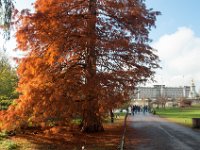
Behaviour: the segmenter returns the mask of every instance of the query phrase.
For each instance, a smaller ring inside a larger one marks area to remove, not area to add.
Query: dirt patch
[[[57,128],[50,129],[42,132],[40,131],[29,131],[23,134],[21,134],[11,137],[11,139],[17,143],[20,147],[20,150],[81,150],[83,146],[88,150],[115,150],[118,148],[120,141],[122,133],[122,126],[123,120],[117,123],[111,124],[108,123],[104,125],[105,130],[104,132],[88,134],[83,133],[82,134],[78,128],[74,128],[73,130],[68,130],[64,128],[61,129]]]

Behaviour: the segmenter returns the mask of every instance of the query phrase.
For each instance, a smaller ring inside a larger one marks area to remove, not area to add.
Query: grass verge
[[[200,106],[198,105],[199,106],[194,106],[186,108],[167,108],[163,109],[163,108],[156,109],[156,114],[160,116],[161,117],[165,118],[170,121],[173,122],[184,125],[185,126],[192,127],[192,118],[200,118]]]
[[[1,132],[0,135],[0,150],[14,150],[19,149],[18,143],[17,145],[15,142],[8,138],[7,134],[3,132]]]

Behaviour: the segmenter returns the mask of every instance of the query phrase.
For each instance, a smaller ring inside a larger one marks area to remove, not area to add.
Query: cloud
[[[177,86],[190,85],[192,79],[194,80],[196,85],[199,87],[200,85],[200,37],[196,36],[193,30],[187,27],[179,27],[175,33],[164,35],[160,37],[158,41],[155,41],[152,45],[153,48],[157,49],[157,53],[161,60],[161,65],[163,69],[158,71],[157,70],[156,78],[155,78],[158,82],[158,84],[163,83],[169,86]]]

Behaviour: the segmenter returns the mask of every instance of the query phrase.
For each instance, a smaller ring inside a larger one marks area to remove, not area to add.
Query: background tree
[[[0,96],[4,97],[11,98],[14,96],[16,85],[17,87],[17,77],[16,72],[11,66],[7,58],[5,56],[0,58]]]
[[[153,50],[149,45],[149,40],[148,35],[151,28],[155,24],[156,17],[159,13],[147,8],[142,0],[120,0],[116,1],[112,0],[108,1],[100,0],[72,0],[68,1],[64,0],[36,0],[34,13],[24,10],[17,21],[18,29],[16,36],[18,44],[18,49],[28,52],[27,56],[20,61],[18,72],[20,80],[18,90],[21,94],[18,100],[16,100],[16,106],[11,106],[3,118],[4,122],[2,128],[13,129],[21,126],[25,126],[30,122],[37,125],[41,123],[46,124],[51,121],[63,124],[69,123],[72,118],[76,115],[82,116],[82,131],[89,132],[103,131],[102,118],[111,108],[124,103],[129,99],[129,91],[134,89],[137,84],[145,81],[154,75],[154,68],[158,68],[158,57],[154,54]],[[11,122],[16,121],[15,127]]]
[[[158,108],[161,108],[159,107],[164,108],[165,108],[166,104],[168,100],[167,97],[163,96],[161,96],[156,100],[158,104]]]
[[[12,103],[12,100],[18,97],[18,95],[15,89],[16,89],[18,79],[17,77],[16,70],[12,68],[7,57],[5,55],[1,55],[0,60],[0,104],[2,105],[6,105],[6,106]]]
[[[14,5],[13,4],[14,0],[0,0],[0,26],[3,30],[3,36],[6,40],[10,39],[10,29],[11,25],[12,13],[14,9]]]

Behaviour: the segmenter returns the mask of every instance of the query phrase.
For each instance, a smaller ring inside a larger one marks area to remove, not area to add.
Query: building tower
[[[189,97],[190,98],[196,98],[197,97],[197,93],[196,93],[194,81],[192,80],[190,88]]]

